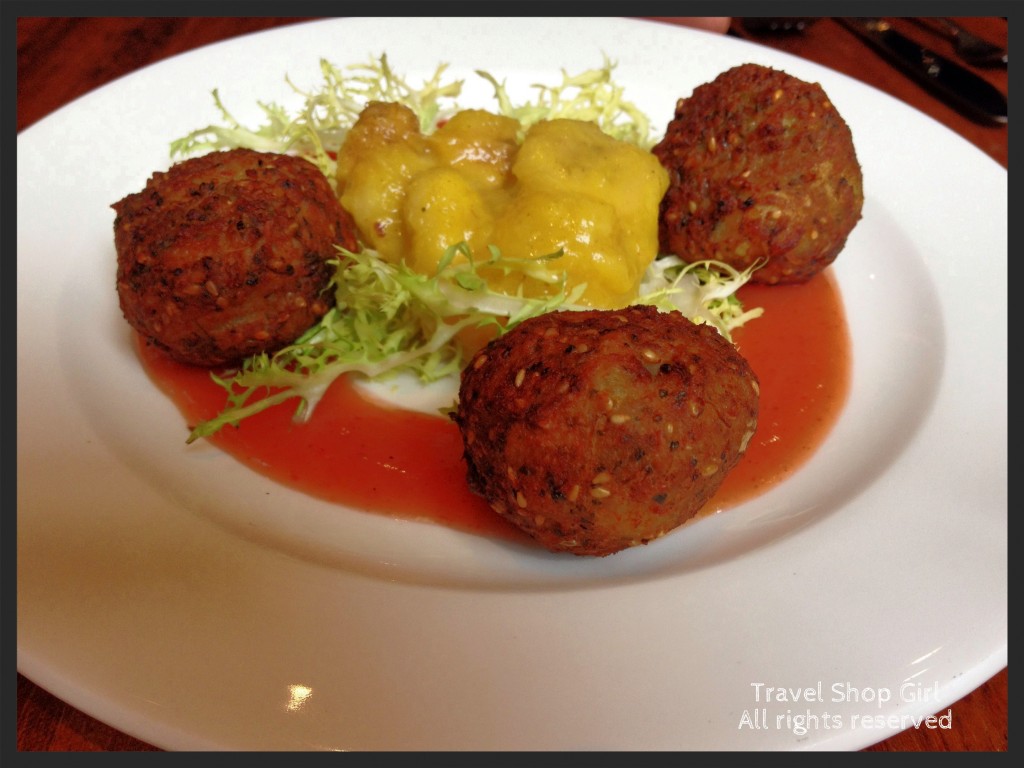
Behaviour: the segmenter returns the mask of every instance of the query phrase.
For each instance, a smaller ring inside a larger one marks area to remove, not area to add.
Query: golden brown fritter
[[[323,174],[310,162],[296,157],[236,149],[185,160],[151,176],[144,189],[115,203],[114,235],[118,261],[117,289],[123,314],[132,327],[181,362],[203,366],[230,364],[257,353],[271,352],[295,340],[330,308],[334,297],[326,290],[333,270],[326,260],[336,257],[335,243],[355,249],[354,229]]]
[[[804,282],[834,261],[860,217],[863,203],[862,176],[849,128],[819,84],[807,83],[778,70],[747,63],[722,73],[714,80],[695,89],[689,98],[679,100],[663,140],[652,149],[670,174],[670,188],[662,200],[659,238],[662,251],[675,254],[690,262],[713,258],[744,270],[759,259],[768,258],[767,265],[755,272],[752,281],[770,284]]]
[[[744,358],[713,327],[695,324],[678,312],[662,313],[651,307],[635,306],[620,310],[560,311],[528,319],[478,352],[463,371],[455,420],[462,434],[469,486],[499,513],[550,550],[601,556],[656,539],[696,515],[740,459],[756,427],[759,400],[757,379]]]

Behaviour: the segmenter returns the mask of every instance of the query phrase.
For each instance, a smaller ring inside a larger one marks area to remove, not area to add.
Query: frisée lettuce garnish
[[[370,247],[353,253],[339,246],[331,286],[336,305],[298,340],[277,352],[253,356],[236,369],[212,377],[227,393],[227,403],[219,415],[194,427],[187,442],[205,437],[275,405],[297,398],[295,419],[308,419],[332,380],[351,372],[375,379],[401,371],[412,372],[426,383],[458,374],[464,361],[458,334],[469,328],[493,328],[495,334],[504,333],[529,317],[557,309],[584,309],[578,301],[586,286],[567,287],[566,275],[559,268],[560,251],[531,259],[506,258],[493,246],[483,259],[463,242],[447,249],[434,274],[426,275],[386,261]],[[303,98],[303,106],[293,113],[274,103],[258,103],[267,121],[256,129],[242,126],[226,108],[217,89],[211,94],[224,122],[193,131],[171,144],[171,158],[239,147],[301,156],[317,165],[332,185],[336,185],[335,154],[369,101],[396,101],[414,110],[426,134],[460,109],[457,101],[465,81],[445,78],[447,64],[441,64],[418,88],[396,73],[385,56],[341,69],[321,58],[322,85],[305,92],[286,79],[290,87]],[[493,87],[496,113],[518,120],[524,132],[537,121],[564,118],[590,121],[615,138],[649,149],[654,143],[649,119],[629,100],[612,78],[615,64],[606,58],[602,66],[572,76],[563,70],[560,85],[533,85],[535,98],[514,102],[506,84],[485,71],[475,71]],[[742,272],[716,261],[689,264],[672,255],[662,255],[649,266],[635,302],[683,313],[693,321],[712,324],[725,336],[762,312],[759,308],[745,309],[735,294],[758,265]],[[543,296],[503,293],[488,286],[487,276],[497,272],[544,282]]]
[[[333,153],[339,148],[365,106],[372,101],[395,102],[409,107],[419,117],[421,130],[426,134],[460,109],[457,99],[461,95],[465,80],[444,80],[448,64],[439,64],[432,75],[417,88],[393,70],[385,54],[374,60],[341,68],[322,58],[319,62],[323,80],[319,88],[305,92],[286,77],[287,84],[305,101],[294,114],[279,104],[257,102],[267,121],[257,129],[243,127],[225,106],[217,88],[211,93],[224,123],[197,129],[171,143],[171,158],[200,154],[207,151],[243,147],[259,151],[296,154],[316,164],[333,185],[337,182]],[[476,74],[493,85],[496,113],[519,120],[523,131],[538,121],[562,118],[595,121],[608,135],[649,149],[655,142],[648,117],[634,104],[623,97],[623,89],[611,79],[615,64],[606,58],[602,67],[571,75],[563,70],[560,85],[533,84],[537,97],[517,105],[508,94],[507,86],[485,71],[476,70]]]
[[[542,298],[515,296],[491,291],[480,274],[480,268],[527,272],[545,260],[557,258],[558,253],[529,261],[505,259],[493,248],[488,259],[478,265],[466,244],[449,247],[432,277],[383,260],[371,249],[355,252],[341,249],[333,281],[336,303],[321,320],[294,343],[274,353],[252,356],[230,378],[213,377],[228,393],[228,407],[216,417],[193,428],[189,442],[286,400],[299,397],[295,415],[298,420],[308,416],[331,382],[339,375],[355,372],[374,379],[402,370],[413,372],[426,383],[457,374],[462,366],[462,352],[455,339],[464,329],[493,327],[496,333],[505,332],[526,318],[574,303],[585,286],[567,291],[563,280],[553,295]]]

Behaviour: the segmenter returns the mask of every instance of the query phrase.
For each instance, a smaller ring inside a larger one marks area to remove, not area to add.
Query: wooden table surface
[[[129,72],[175,54],[230,37],[308,19],[295,18],[71,18],[19,17],[17,23],[17,127],[20,131],[87,92]],[[754,36],[736,19],[728,32],[819,63],[878,88],[910,104],[964,137],[1008,168],[1008,129],[973,123],[898,72],[832,19],[818,20],[802,33]],[[17,746],[20,751],[132,751],[156,749],[96,720],[52,696],[19,673],[17,681]],[[905,731],[869,748],[873,751],[1005,751],[1007,747],[1008,670],[1004,670],[952,706],[953,727],[947,730],[922,728]],[[895,25],[939,53],[953,55],[949,40],[911,19],[895,19]],[[957,19],[967,28],[1005,46],[1008,39],[1008,20],[998,17]],[[1006,68],[974,70],[1006,94],[1008,77]],[[679,20],[659,19],[670,24]]]

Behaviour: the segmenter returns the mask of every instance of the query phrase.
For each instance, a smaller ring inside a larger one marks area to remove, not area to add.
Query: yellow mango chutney
[[[421,274],[433,274],[446,248],[465,241],[478,260],[485,260],[493,244],[508,258],[535,258],[563,250],[563,257],[543,265],[555,277],[565,273],[569,288],[586,283],[580,303],[597,308],[619,308],[634,301],[645,270],[657,255],[659,204],[668,187],[668,174],[651,152],[608,136],[591,122],[561,119],[534,123],[519,142],[520,124],[514,119],[479,110],[460,111],[432,133],[422,134],[416,114],[402,104],[374,102],[365,108],[338,153],[338,187],[342,205],[352,214],[364,242],[391,263],[404,263]],[[508,293],[541,297],[554,289],[544,279],[499,273],[487,276],[490,287]]]

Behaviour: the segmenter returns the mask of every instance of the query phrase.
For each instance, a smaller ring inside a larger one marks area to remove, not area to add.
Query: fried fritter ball
[[[756,427],[759,403],[758,380],[744,357],[711,326],[694,324],[679,312],[662,313],[652,307],[636,306],[620,310],[559,311],[531,318],[479,350],[463,371],[454,419],[462,435],[469,487],[499,513],[550,551],[602,557],[659,538],[694,516],[706,503],[744,453]]]
[[[695,89],[690,97],[679,100],[663,140],[652,149],[670,174],[670,186],[661,203],[659,239],[662,251],[675,254],[689,262],[713,258],[743,270],[764,257],[768,263],[753,274],[752,282],[775,284],[803,282],[835,261],[861,215],[863,200],[862,175],[849,128],[819,84],[808,83],[780,71],[752,63],[733,68]]]
[[[334,302],[327,288],[333,270],[326,260],[336,257],[335,243],[355,249],[354,228],[322,172],[306,160],[290,156],[237,149],[191,158],[152,175],[144,189],[115,203],[114,237],[117,256],[117,289],[123,315],[133,328],[181,362],[201,366],[229,365],[256,353],[271,352],[291,342],[323,316]]]

